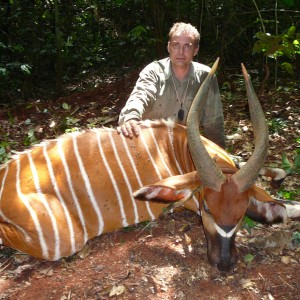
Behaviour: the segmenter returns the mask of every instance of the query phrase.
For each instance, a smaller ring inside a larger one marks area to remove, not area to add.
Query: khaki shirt
[[[119,126],[132,119],[140,120],[149,119],[173,118],[177,123],[185,125],[186,123],[187,115],[194,97],[210,70],[208,66],[196,62],[192,62],[188,75],[183,81],[179,81],[175,76],[172,77],[171,63],[169,57],[161,60],[152,62],[143,69],[131,94],[120,114],[119,119]],[[225,147],[224,134],[224,122],[222,106],[216,77],[214,75],[204,110],[200,113],[200,127],[202,127],[203,135],[224,148]],[[181,108],[181,102],[183,102],[182,107],[184,111],[184,118],[181,122],[178,118],[178,112]],[[176,90],[178,95],[180,100],[177,99]],[[175,91],[174,82],[176,87]]]

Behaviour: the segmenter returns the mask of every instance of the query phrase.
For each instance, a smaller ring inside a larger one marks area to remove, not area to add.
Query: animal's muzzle
[[[230,238],[220,237],[220,256],[219,260],[217,264],[217,268],[221,271],[228,271],[232,269],[235,265],[237,261],[237,259],[235,247],[235,235]]]
[[[229,238],[223,237],[219,236],[221,235],[216,234],[208,240],[208,256],[209,260],[212,265],[217,266],[218,270],[224,272],[230,271],[236,264],[237,260],[237,257],[235,245],[235,235]]]

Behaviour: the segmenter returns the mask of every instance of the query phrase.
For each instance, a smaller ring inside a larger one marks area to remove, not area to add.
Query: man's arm
[[[119,116],[119,126],[117,129],[118,133],[124,134],[124,136],[132,138],[134,135],[138,137],[138,127],[139,121],[143,119],[143,115],[146,109],[155,101],[156,97],[158,77],[153,67],[155,63],[152,63],[144,68],[141,72],[134,88]]]
[[[157,91],[157,87],[159,79],[156,71],[154,63],[152,63],[145,67],[141,72],[134,88],[125,105],[120,114],[118,124],[122,125],[132,119],[137,120],[143,120],[143,115],[147,108],[149,108],[156,98]]]

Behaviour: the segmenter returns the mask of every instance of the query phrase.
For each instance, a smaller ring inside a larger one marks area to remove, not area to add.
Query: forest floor
[[[236,240],[239,260],[233,271],[221,273],[209,264],[206,253],[206,242],[199,217],[188,211],[182,210],[150,223],[147,227],[140,225],[103,235],[91,240],[82,251],[71,257],[52,262],[36,259],[3,246],[0,250],[0,299],[20,300],[45,299],[63,300],[74,299],[173,299],[219,299],[238,300],[242,299],[293,300],[300,299],[300,222],[288,220],[285,224],[269,226],[256,224],[249,231],[245,228],[240,231]],[[47,138],[54,138],[67,128],[101,126],[116,126],[118,113],[123,106],[138,76],[138,71],[126,75],[114,77],[104,80],[94,77],[85,82],[67,86],[69,95],[55,100],[35,99],[14,106],[6,105],[0,106],[1,142],[5,142],[8,150],[22,150],[34,143]],[[283,152],[292,161],[295,156],[297,144],[295,139],[299,137],[299,109],[300,105],[299,90],[285,83],[285,88],[278,92],[266,91],[261,100],[263,108],[269,121],[270,145],[266,165],[280,168]],[[223,89],[222,94],[228,148],[232,154],[241,156],[247,161],[253,150],[253,138],[241,76],[234,75],[231,79],[235,82],[234,91]],[[278,197],[287,196],[299,201],[299,176],[289,176],[284,182],[280,192],[271,190],[266,178],[258,178],[259,184]],[[88,86],[92,83],[100,82],[97,87],[84,89],[84,85]]]

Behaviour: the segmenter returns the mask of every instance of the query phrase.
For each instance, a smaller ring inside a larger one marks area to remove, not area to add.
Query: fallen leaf
[[[14,270],[14,276],[18,277],[16,276],[18,276],[24,271],[33,267],[31,266],[33,265],[27,264],[24,265],[16,267],[18,268]]]
[[[186,234],[184,234],[185,240],[188,245],[192,244],[190,243],[192,242],[190,237]]]
[[[109,294],[109,297],[116,296],[118,296],[122,294],[122,292],[123,294],[126,288],[122,285],[118,286],[113,286]]]
[[[103,296],[109,294],[112,289],[112,285],[108,285],[110,286],[107,286],[96,294],[99,296]]]
[[[190,225],[189,224],[185,224],[177,231],[181,232],[185,232],[189,230],[190,230]]]
[[[235,133],[236,134],[228,135],[225,137],[229,140],[242,140],[243,138],[243,136],[241,134]]]
[[[91,250],[89,246],[87,245],[86,244],[82,250],[78,252],[77,256],[81,258],[82,259],[86,258],[90,253],[90,249]]]
[[[242,279],[240,282],[242,286],[243,289],[253,289],[251,288],[255,287],[255,282],[254,282],[249,279]]]
[[[287,264],[291,263],[291,257],[289,256],[282,256],[281,258],[281,262],[285,264]]]

